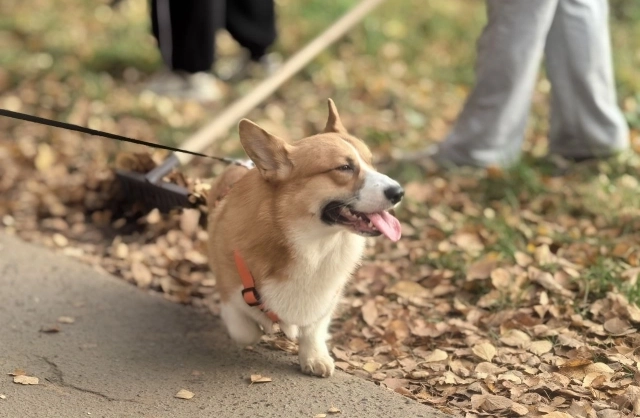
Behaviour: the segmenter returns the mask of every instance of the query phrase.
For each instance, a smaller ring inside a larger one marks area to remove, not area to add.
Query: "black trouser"
[[[256,60],[263,56],[276,39],[274,0],[151,0],[151,16],[153,33],[158,43],[165,64],[173,70],[181,70],[193,73],[203,71],[210,71],[215,57],[215,34],[218,28],[226,28],[238,43],[249,51],[252,59]]]

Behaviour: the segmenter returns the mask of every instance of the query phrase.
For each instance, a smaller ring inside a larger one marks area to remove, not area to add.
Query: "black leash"
[[[211,159],[227,163],[238,163],[235,159],[221,157],[217,157],[164,145],[152,143],[115,134],[92,129],[77,125],[48,119],[18,112],[11,111],[4,109],[0,109],[0,115],[11,118],[30,122],[79,132],[87,134],[145,146],[177,152],[185,153],[197,156]]]

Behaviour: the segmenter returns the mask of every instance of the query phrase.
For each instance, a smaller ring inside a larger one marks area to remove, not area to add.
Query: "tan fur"
[[[243,120],[240,124],[241,143],[258,168],[244,172],[230,166],[212,190],[209,220],[209,258],[211,268],[216,275],[222,305],[228,312],[225,322],[232,337],[242,344],[252,343],[258,337],[257,324],[269,329],[270,323],[257,308],[250,308],[239,299],[241,283],[233,258],[233,251],[239,251],[253,275],[257,289],[262,293],[265,304],[280,316],[282,329],[293,337],[300,326],[300,361],[304,372],[326,377],[333,372],[333,364],[323,340],[332,312],[345,284],[361,256],[364,248],[364,238],[340,227],[324,226],[319,218],[323,205],[332,200],[354,196],[363,185],[365,170],[371,170],[371,153],[363,142],[347,133],[341,122],[333,102],[329,100],[329,116],[325,132],[290,144],[268,133],[249,121]],[[335,168],[347,164],[354,164],[353,173],[347,173]],[[215,205],[222,195],[228,192],[226,196]]]
[[[279,274],[290,260],[290,252],[283,234],[283,222],[314,214],[304,210],[318,202],[318,195],[307,191],[316,189],[319,193],[328,189],[332,196],[337,188],[344,188],[349,193],[361,184],[360,174],[349,179],[331,169],[345,162],[347,156],[357,161],[357,157],[345,142],[352,144],[360,153],[367,164],[371,164],[371,153],[364,143],[346,132],[331,100],[330,105],[332,123],[337,123],[342,135],[329,131],[330,125],[320,134],[300,140],[291,149],[292,180],[284,184],[274,184],[264,181],[258,170],[248,170],[244,167],[230,166],[221,175],[221,187],[212,188],[210,201],[217,201],[222,191],[226,192],[234,185],[233,191],[209,219],[209,230],[212,235],[210,255],[213,270],[230,269],[229,275],[224,274],[218,281],[222,300],[228,300],[229,287],[226,283],[235,284],[239,281],[232,255],[233,249],[240,251],[248,265],[252,266],[257,287],[267,278],[286,280],[286,275]],[[282,219],[273,218],[274,208],[279,208]]]
[[[257,170],[250,170],[234,186],[226,198],[219,205],[209,219],[210,244],[209,253],[212,270],[216,272],[218,287],[223,301],[228,300],[230,292],[240,281],[233,259],[233,250],[239,250],[246,262],[251,268],[258,289],[265,277],[279,277],[279,273],[289,260],[289,250],[278,220],[273,218],[271,209],[275,204],[275,194],[271,186],[263,182]]]
[[[216,178],[212,185],[208,201],[210,211],[226,196],[233,186],[236,183],[250,170],[245,166],[233,164],[225,169],[220,176]]]

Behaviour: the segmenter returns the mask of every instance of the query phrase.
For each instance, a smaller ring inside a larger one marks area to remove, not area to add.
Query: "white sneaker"
[[[268,53],[261,57],[257,62],[250,59],[250,55],[245,52],[238,57],[225,61],[221,61],[218,65],[217,73],[219,78],[226,82],[237,82],[247,78],[265,78],[276,72],[282,65],[282,57],[277,53]]]
[[[421,150],[409,151],[405,151],[396,149],[391,152],[391,157],[397,161],[417,163],[426,166],[434,167],[451,168],[463,166],[479,166],[476,164],[470,164],[459,161],[444,152],[441,144],[437,143],[435,144],[431,144]]]
[[[193,73],[193,74],[180,71],[172,71],[164,70],[154,76],[148,81],[143,89],[150,91],[158,95],[170,96],[199,101],[200,102],[211,102],[221,99],[223,95],[217,83],[218,81],[214,75],[204,72]]]
[[[439,149],[438,144],[432,144],[420,150],[409,151],[397,149],[393,149],[391,152],[391,157],[396,160],[406,162],[416,162],[425,159],[434,158],[438,153]]]

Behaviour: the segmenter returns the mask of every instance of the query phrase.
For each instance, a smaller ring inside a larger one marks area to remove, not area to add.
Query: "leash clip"
[[[256,307],[261,305],[260,299],[260,295],[255,287],[249,287],[242,290],[242,294],[243,298],[247,304],[248,305],[252,307]]]

